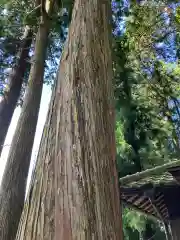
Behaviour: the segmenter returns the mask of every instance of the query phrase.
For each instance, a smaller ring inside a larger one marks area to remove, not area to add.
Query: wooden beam
[[[119,179],[120,183],[120,185],[125,185],[135,181],[137,181],[143,178],[150,176],[164,173],[168,168],[177,167],[175,166],[180,166],[180,160],[177,160],[166,164],[149,169],[145,170],[146,171],[136,173],[132,175],[128,175]]]
[[[172,237],[171,230],[168,222],[165,221],[164,224],[166,236],[167,240],[173,240]]]
[[[169,169],[168,170],[168,171],[179,184],[180,182],[180,167],[173,167]]]
[[[164,219],[165,214],[163,214],[162,215],[162,210],[163,212],[164,213],[164,212],[168,213],[168,210],[165,204],[164,197],[165,196],[161,193],[162,194],[158,193],[160,192],[156,193],[156,189],[154,192],[154,196],[152,198],[150,197],[149,199],[153,206],[154,210],[162,221],[163,222],[164,222],[168,219]]]
[[[132,196],[132,195],[136,195],[141,196],[144,194],[144,191],[138,188],[133,188],[125,187],[121,187],[120,189],[120,193],[122,193],[128,195],[128,194]]]

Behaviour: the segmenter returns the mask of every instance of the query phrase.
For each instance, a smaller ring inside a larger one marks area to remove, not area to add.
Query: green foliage
[[[4,37],[0,39],[0,47],[2,50],[0,53],[0,63],[1,67],[0,72],[0,93],[3,94],[4,85],[7,81],[10,72],[13,67],[16,63],[17,55],[20,45],[22,36],[24,31],[25,25],[29,25],[34,33],[34,39],[35,39],[37,31],[40,21],[40,9],[36,9],[36,1],[26,0],[20,1],[12,0],[7,3],[2,3],[0,13],[2,13],[0,19],[0,34]],[[51,28],[52,30],[49,36],[49,41],[47,58],[46,62],[45,75],[44,81],[46,84],[53,85],[56,71],[58,66],[63,44],[66,38],[67,33],[67,29],[71,17],[72,7],[73,0],[67,0],[63,2],[63,6],[56,2],[56,12],[52,15]],[[25,74],[23,87],[21,93],[21,97],[18,104],[22,105],[23,97],[27,83],[29,72],[31,65],[29,60],[29,63],[27,67],[27,73]],[[30,51],[31,55],[33,55],[34,48],[33,45]]]
[[[154,165],[160,164],[169,159],[171,152],[168,148],[169,139],[172,135],[172,127],[170,122],[165,120],[162,114],[162,101],[158,101],[159,93],[157,87],[152,89],[152,84],[144,78],[144,74],[134,70],[132,63],[127,57],[130,50],[130,47],[127,51],[127,37],[126,40],[126,44],[124,48],[124,41],[117,43],[118,50],[115,51],[116,57],[116,64],[121,66],[115,67],[115,75],[116,87],[115,91],[117,102],[117,121],[116,125],[117,133],[117,143],[119,144],[117,147],[118,157],[118,165],[122,165],[122,169],[120,166],[121,176],[125,175],[127,171],[124,172],[125,162],[127,163],[128,172],[131,173],[130,168],[131,162],[135,172]],[[163,85],[161,90],[165,91],[167,85]],[[155,93],[158,96],[154,97]],[[168,102],[163,99],[167,103]]]
[[[135,240],[144,239],[148,240],[152,238],[152,239],[157,240],[162,240],[166,239],[166,237],[163,223],[162,223],[143,214],[132,209],[126,208],[124,206],[123,211],[123,223],[124,229],[123,227],[124,233],[124,239],[127,240]]]
[[[128,170],[131,162],[135,172],[154,165],[163,164],[164,161],[170,160],[173,155],[177,153],[178,144],[177,129],[177,125],[173,119],[173,114],[177,116],[178,108],[170,108],[168,102],[171,100],[178,102],[178,90],[179,84],[176,79],[179,79],[178,73],[179,67],[177,66],[170,71],[167,64],[161,62],[155,59],[155,52],[149,53],[157,39],[152,37],[162,27],[163,21],[161,17],[161,13],[158,7],[155,10],[154,15],[152,6],[140,6],[137,4],[132,4],[128,16],[126,32],[123,36],[115,37],[114,50],[115,91],[117,103],[117,122],[116,126],[117,132],[117,142],[120,144],[117,146],[118,160],[118,165],[120,166],[121,176],[125,175],[127,171],[123,172],[125,161],[128,165]],[[153,74],[148,76],[144,71],[144,67],[150,66],[144,64],[145,59],[138,52],[142,53],[148,51],[148,63],[154,64]],[[142,35],[146,43],[150,41],[147,45],[139,45]]]
[[[177,7],[176,10],[175,19],[178,25],[180,25],[180,7]]]
[[[120,36],[114,38],[113,46],[114,50],[114,61],[113,65],[114,69],[115,94],[116,100],[116,133],[117,155],[117,161],[120,177],[140,171],[156,165],[160,165],[168,161],[179,154],[179,148],[178,144],[179,140],[178,124],[180,123],[179,106],[179,91],[180,87],[179,80],[179,64],[168,64],[163,61],[156,60],[157,54],[154,47],[155,43],[164,41],[168,38],[170,30],[166,33],[159,30],[164,28],[164,19],[162,16],[166,5],[162,8],[160,2],[154,7],[150,4],[141,6],[133,1],[129,11],[126,15],[126,32]],[[123,213],[124,239],[140,239],[145,236],[149,232],[154,235],[154,239],[165,239],[164,228],[157,222],[150,220],[146,216],[123,207]]]
[[[138,213],[140,212],[135,211],[132,209],[123,208],[123,222],[124,224],[129,226],[130,227],[135,231],[136,229],[139,232],[143,232],[145,228],[147,217],[145,215]]]
[[[23,19],[24,15],[32,5],[32,1],[21,2],[13,1],[13,0],[5,3],[1,5],[0,14],[0,33],[2,37],[0,39],[0,63],[1,67],[0,72],[0,85],[1,87],[4,82],[6,82],[8,78],[11,71],[11,68],[13,68],[17,61],[16,61],[18,57],[18,53],[21,43],[21,41],[24,31]],[[29,73],[30,64],[28,65],[26,77],[24,78],[27,82],[28,71]],[[3,88],[0,89],[3,93]]]

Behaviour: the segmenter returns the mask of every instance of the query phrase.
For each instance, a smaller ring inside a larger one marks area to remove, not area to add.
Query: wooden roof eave
[[[146,171],[136,173],[131,175],[128,175],[119,179],[120,183],[120,187],[121,186],[125,187],[123,186],[130,184],[132,182],[138,181],[149,176],[165,173],[164,172],[169,170],[167,169],[171,169],[175,167],[180,166],[180,160],[177,160],[163,165],[162,166],[158,166],[150,169],[144,170]]]

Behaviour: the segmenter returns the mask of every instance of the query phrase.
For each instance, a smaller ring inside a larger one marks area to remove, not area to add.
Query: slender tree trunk
[[[24,202],[26,183],[34,138],[38,116],[41,97],[43,83],[45,58],[48,40],[49,26],[45,23],[40,25],[39,30],[37,34],[35,48],[35,52],[33,62],[30,73],[28,85],[22,110],[16,129],[12,142],[6,166],[2,181],[0,192],[0,240],[14,240],[17,230],[19,221],[22,211]]]
[[[172,236],[172,240],[180,240],[180,219],[175,220],[171,221],[171,228]]]
[[[55,87],[51,98],[50,105],[41,141],[39,153],[38,154],[36,167],[33,174],[27,198],[20,222],[18,231],[16,239],[27,240],[54,240],[54,221],[55,199],[54,176],[54,164],[55,136],[56,138],[55,129],[55,115],[53,115],[55,104]]]
[[[4,92],[4,95],[0,103],[0,155],[3,148],[3,146],[8,129],[15,109],[17,102],[19,98],[22,86],[23,80],[23,78],[27,69],[27,61],[32,41],[32,33],[31,29],[27,26],[25,29],[24,35],[22,41],[21,48],[18,55],[18,59],[16,65],[12,70],[12,72],[9,78],[8,89],[8,90]]]
[[[120,202],[117,173],[115,159],[116,154],[115,147],[115,136],[114,131],[115,125],[112,86],[112,64],[110,42],[111,29],[110,12],[110,2],[107,0],[76,0],[74,7],[71,26],[70,26],[68,38],[61,61],[57,87],[51,101],[51,104],[46,123],[39,154],[35,177],[32,184],[24,210],[16,239],[19,240],[73,240],[112,239],[122,240],[122,234]]]

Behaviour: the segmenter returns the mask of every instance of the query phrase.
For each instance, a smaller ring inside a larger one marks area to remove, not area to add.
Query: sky
[[[29,172],[29,174],[27,182],[27,186],[29,186],[29,184],[33,168],[36,158],[38,151],[39,146],[43,130],[49,105],[51,94],[51,87],[44,84],[43,89],[41,101],[39,116],[36,131],[35,138],[32,152],[31,161]],[[0,159],[0,182],[1,182],[7,159],[11,143],[16,126],[20,115],[21,109],[20,107],[17,107],[15,111],[9,128],[2,153]]]

